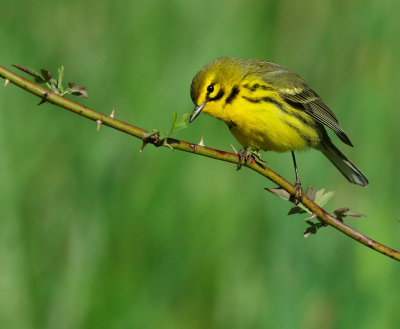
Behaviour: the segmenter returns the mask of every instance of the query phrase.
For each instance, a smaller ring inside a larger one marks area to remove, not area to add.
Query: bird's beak
[[[200,105],[195,107],[195,108],[189,121],[191,123],[201,112],[204,108],[206,104],[206,102],[205,102]]]

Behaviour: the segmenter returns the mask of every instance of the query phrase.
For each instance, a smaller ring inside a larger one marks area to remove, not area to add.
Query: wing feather
[[[270,66],[268,71],[264,73],[263,78],[266,82],[275,87],[278,93],[286,103],[297,109],[305,112],[312,117],[318,122],[332,129],[343,142],[351,146],[353,146],[346,134],[341,128],[335,115],[332,111],[312,89],[310,88],[305,80],[295,73],[279,65],[267,62]]]

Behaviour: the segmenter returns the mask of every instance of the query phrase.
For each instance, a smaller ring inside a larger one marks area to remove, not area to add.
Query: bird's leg
[[[294,166],[295,170],[296,180],[294,187],[295,185],[295,192],[293,196],[294,196],[295,200],[295,204],[297,205],[302,201],[303,195],[303,191],[301,185],[301,184],[298,173],[295,156],[293,151],[291,151]]]

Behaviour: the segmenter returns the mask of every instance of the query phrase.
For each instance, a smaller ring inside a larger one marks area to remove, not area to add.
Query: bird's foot
[[[242,164],[246,165],[249,160],[251,159],[252,155],[248,148],[243,148],[236,154],[238,154],[239,160],[237,166],[237,170],[240,170],[242,166]]]
[[[237,166],[237,170],[240,170],[243,164],[246,165],[252,158],[256,163],[260,163],[265,162],[261,157],[261,156],[256,150],[249,148],[242,148],[238,153],[235,149],[235,153],[238,155],[239,159]]]
[[[302,201],[304,194],[301,184],[299,180],[296,180],[296,182],[294,186],[295,188],[294,194],[291,195],[291,200],[297,205]]]

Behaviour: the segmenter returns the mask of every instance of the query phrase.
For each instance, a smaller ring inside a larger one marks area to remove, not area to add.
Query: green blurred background
[[[290,205],[262,190],[274,184],[247,169],[236,172],[233,165],[163,148],[148,147],[139,154],[140,141],[106,127],[97,132],[95,123],[48,104],[37,107],[37,98],[10,84],[0,92],[0,328],[308,328],[397,328],[400,321],[399,263],[372,251],[329,227],[307,239],[303,238],[304,216],[286,216]],[[220,56],[267,59],[284,65],[301,74],[332,108],[355,146],[352,150],[334,137],[335,142],[368,177],[371,184],[365,189],[348,183],[318,151],[297,154],[303,186],[311,184],[337,192],[326,208],[330,210],[346,206],[368,215],[367,219],[355,219],[349,223],[363,233],[394,248],[400,249],[399,196],[399,80],[400,37],[399,2],[395,0],[209,1],[160,0],[148,1],[42,1],[1,0],[0,64],[10,68],[13,63],[54,72],[63,64],[66,70],[66,80],[87,86],[91,99],[73,99],[108,115],[114,107],[118,118],[146,129],[169,129],[173,110],[181,114],[192,111],[189,89],[192,77],[208,61]],[[203,115],[187,129],[178,132],[175,137],[197,143],[203,133],[207,146],[230,150],[230,144],[240,147],[223,123]],[[294,180],[290,154],[264,154],[270,167],[289,179]]]

